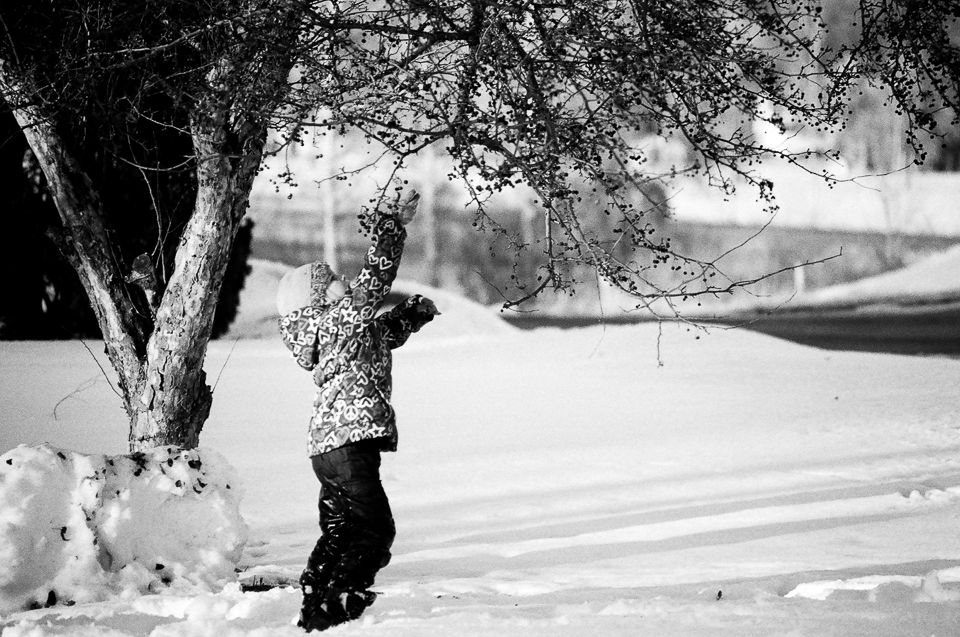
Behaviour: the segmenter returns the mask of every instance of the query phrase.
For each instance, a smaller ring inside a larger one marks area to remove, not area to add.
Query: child
[[[322,535],[312,552],[300,579],[304,595],[298,625],[308,631],[319,630],[357,618],[377,596],[369,590],[377,571],[388,564],[396,527],[379,478],[380,451],[396,451],[397,439],[394,409],[390,406],[392,349],[400,346],[415,332],[439,313],[433,302],[417,294],[386,313],[376,316],[396,276],[406,234],[404,226],[413,219],[420,196],[414,191],[393,214],[380,216],[374,230],[374,243],[367,253],[366,262],[356,279],[349,284],[320,261],[297,268],[282,279],[278,293],[281,335],[299,365],[312,372],[318,389],[309,429],[308,452],[322,489],[319,504]]]

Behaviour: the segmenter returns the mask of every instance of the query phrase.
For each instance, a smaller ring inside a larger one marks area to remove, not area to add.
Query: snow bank
[[[410,280],[401,279],[396,281],[392,287],[393,293],[405,296],[420,294],[433,300],[442,314],[420,331],[414,338],[419,340],[425,336],[432,338],[470,338],[478,336],[510,335],[519,329],[501,318],[498,309],[479,304],[461,295]]]
[[[240,487],[234,471],[220,455],[208,450],[185,451],[165,446],[143,453],[118,456],[86,455],[45,445],[33,447],[22,445],[0,456],[0,601],[0,612],[64,602],[89,602],[156,591],[166,587],[177,590],[215,590],[232,580],[249,531],[239,513]]]
[[[436,338],[507,334],[517,329],[500,318],[496,311],[457,294],[405,279],[397,279],[391,287],[395,295],[421,294],[433,300],[442,314],[442,320],[435,321],[415,337],[420,340],[425,335]],[[251,270],[240,296],[237,316],[229,328],[226,339],[275,339],[279,344],[278,321],[276,306],[276,296],[280,279],[293,268],[283,264],[259,259],[250,259]]]
[[[800,295],[792,305],[813,306],[831,306],[856,304],[863,305],[873,303],[894,303],[905,304],[927,302],[954,302],[960,298],[960,276],[956,275],[960,267],[960,244],[941,253],[932,255],[903,268],[844,284],[832,286]]]
[[[802,597],[822,601],[831,596],[835,599],[864,600],[872,602],[885,601],[939,602],[960,601],[960,590],[943,587],[944,582],[954,583],[960,580],[960,567],[938,571],[932,571],[923,576],[891,575],[868,576],[856,578],[807,582],[802,583],[786,595],[787,598]]]

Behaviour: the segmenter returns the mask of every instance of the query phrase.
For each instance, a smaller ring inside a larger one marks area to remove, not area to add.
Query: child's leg
[[[313,465],[331,504],[321,510],[325,521],[324,533],[329,537],[329,544],[340,557],[333,571],[331,586],[348,590],[363,590],[372,585],[376,573],[389,562],[391,546],[395,536],[395,527],[388,501],[380,480],[380,454],[378,442],[374,440],[352,444],[313,458]]]
[[[390,550],[395,534],[393,519],[385,493],[378,479],[376,482],[349,483],[343,484],[343,500],[348,502],[349,520],[339,529],[348,541],[338,562],[332,572],[330,587],[342,590],[364,590],[372,586],[377,572],[389,563],[391,556]]]
[[[318,504],[319,512],[319,522],[322,534],[308,558],[306,566],[300,577],[303,597],[298,626],[308,630],[322,630],[340,622],[332,617],[323,607],[327,595],[334,568],[339,562],[344,548],[337,543],[339,535],[333,532],[338,527],[343,516],[344,505],[341,501],[336,490],[324,484],[324,479],[318,474],[321,484],[321,491]]]
[[[300,577],[300,583],[305,589],[324,590],[329,586],[333,570],[343,554],[343,547],[336,542],[338,536],[331,531],[339,525],[338,520],[343,517],[343,505],[334,489],[321,487],[321,491],[318,504],[319,512],[319,523],[322,533],[308,559],[306,567]]]
[[[325,586],[319,614],[337,623],[357,617],[376,597],[367,590],[373,583],[376,573],[389,562],[391,546],[395,535],[395,528],[389,504],[380,481],[380,452],[376,440],[349,445],[312,458],[313,467],[322,485],[320,507],[323,535],[311,555],[302,579],[316,582],[310,586]]]

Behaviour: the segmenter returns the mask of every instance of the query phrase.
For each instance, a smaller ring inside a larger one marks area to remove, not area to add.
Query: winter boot
[[[334,624],[334,620],[328,616],[323,608],[323,604],[328,591],[329,579],[329,569],[316,569],[308,565],[299,579],[303,596],[300,613],[297,625],[308,630],[322,630]]]
[[[326,590],[305,585],[303,589],[303,599],[297,626],[309,632],[314,630],[321,631],[343,622],[346,618],[336,617],[330,614],[325,603],[325,598],[330,592]]]
[[[315,631],[322,631],[339,624],[359,618],[366,608],[370,606],[376,598],[376,593],[369,591],[344,591],[328,590],[322,596],[315,591],[311,590],[304,593],[304,601],[297,625],[308,632]]]
[[[336,604],[345,616],[347,621],[359,618],[366,609],[373,604],[378,594],[364,589],[363,591],[344,591],[338,593],[332,590],[328,597],[328,605]]]

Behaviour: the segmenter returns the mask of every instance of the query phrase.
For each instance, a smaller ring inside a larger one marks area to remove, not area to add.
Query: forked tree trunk
[[[211,333],[216,304],[236,234],[245,210],[266,137],[265,128],[251,127],[239,134],[224,127],[225,112],[215,117],[201,116],[193,118],[191,124],[198,165],[198,193],[194,212],[183,233],[176,255],[174,269],[157,312],[156,324],[146,349],[145,382],[134,406],[130,431],[130,449],[137,450],[170,444],[191,448],[197,445],[201,429],[209,414],[212,398],[202,367]]]
[[[131,264],[122,263],[111,242],[107,221],[96,188],[77,161],[70,156],[51,121],[36,106],[24,84],[0,61],[0,93],[23,102],[11,106],[44,172],[63,225],[56,242],[81,278],[102,330],[108,356],[119,377],[120,390],[130,422],[129,445],[131,452],[168,444],[188,449],[198,445],[200,431],[210,412],[212,394],[202,370],[221,286],[266,141],[266,119],[283,100],[292,63],[292,48],[297,42],[301,5],[287,0],[276,4],[251,2],[249,16],[255,17],[259,39],[249,39],[243,30],[235,30],[236,41],[223,42],[222,57],[208,67],[206,91],[200,91],[191,112],[190,127],[196,157],[198,190],[194,211],[181,236],[172,273],[154,312],[138,313],[127,280]]]
[[[212,403],[212,393],[204,378],[203,364],[222,282],[266,138],[265,126],[244,124],[239,132],[227,124],[227,111],[193,117],[192,130],[198,161],[198,190],[195,209],[181,237],[172,275],[156,311],[155,322],[137,311],[110,241],[107,221],[96,188],[77,161],[70,156],[52,124],[35,109],[29,107],[13,110],[44,172],[64,228],[55,240],[79,276],[98,319],[105,343],[105,351],[119,378],[120,391],[130,423],[129,446],[132,452],[163,445],[195,448]],[[8,87],[10,78],[0,77]]]

